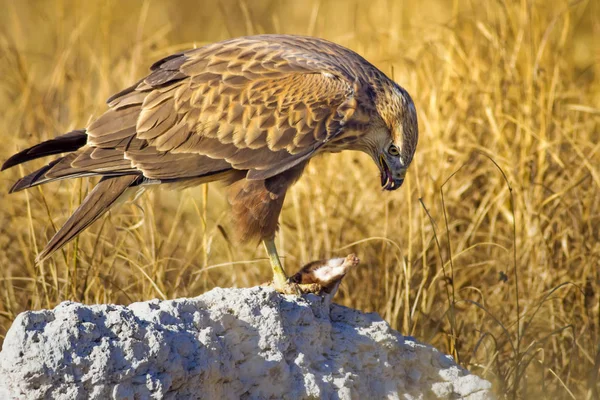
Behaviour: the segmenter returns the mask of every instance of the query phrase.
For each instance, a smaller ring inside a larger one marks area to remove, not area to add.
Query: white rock
[[[216,289],[196,298],[134,303],[129,306],[103,305],[88,306],[65,301],[51,311],[26,312],[19,315],[6,336],[0,357],[0,398],[37,399],[239,399],[290,399],[309,398],[340,399],[492,399],[490,383],[469,373],[437,350],[398,333],[376,314],[368,314],[330,303],[329,299],[311,295],[303,297],[283,296],[268,288],[257,287],[248,289]]]

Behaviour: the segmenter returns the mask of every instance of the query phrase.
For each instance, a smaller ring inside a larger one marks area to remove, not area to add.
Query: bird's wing
[[[107,156],[114,156],[112,163],[120,168],[137,168],[147,176],[165,179],[181,177],[178,171],[185,162],[194,166],[192,172],[230,167],[240,170],[248,170],[249,179],[265,179],[291,168],[311,156],[325,143],[340,132],[356,108],[355,85],[342,73],[322,60],[317,52],[291,48],[281,43],[261,40],[239,39],[209,46],[170,56],[153,65],[151,73],[139,83],[109,99],[110,110],[88,127],[88,147],[107,149]],[[117,152],[125,153],[126,161],[118,160]]]

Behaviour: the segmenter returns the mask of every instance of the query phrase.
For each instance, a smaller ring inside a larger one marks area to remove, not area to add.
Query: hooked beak
[[[384,155],[380,153],[379,158],[381,174],[381,185],[383,190],[392,191],[397,189],[403,184],[404,180],[404,174],[395,177],[393,173],[385,159]]]

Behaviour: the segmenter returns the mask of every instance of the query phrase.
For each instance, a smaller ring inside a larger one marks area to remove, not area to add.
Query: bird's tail
[[[36,259],[36,262],[43,261],[70,241],[109,210],[113,206],[117,203],[117,200],[124,195],[128,188],[135,186],[140,183],[141,175],[125,175],[114,177],[104,177],[85,198],[82,203],[66,222],[52,238]]]
[[[35,159],[51,155],[76,151],[77,150],[85,145],[87,140],[87,135],[85,130],[75,130],[62,135],[35,145],[16,154],[6,160],[0,169],[0,171]]]
[[[43,142],[21,151],[5,161],[0,169],[0,171],[13,167],[20,164],[51,155],[63,153],[72,153],[64,157],[59,158],[51,162],[47,165],[20,179],[15,183],[9,191],[11,193],[32,187],[47,182],[68,177],[69,174],[65,174],[54,177],[47,176],[49,172],[54,169],[63,169],[62,165],[74,158],[75,154],[73,153],[85,145],[87,140],[87,135],[85,130],[75,130],[52,139]]]

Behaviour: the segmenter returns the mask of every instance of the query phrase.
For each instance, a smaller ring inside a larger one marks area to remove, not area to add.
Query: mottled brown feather
[[[281,211],[287,190],[302,174],[305,165],[304,163],[265,180],[257,180],[239,179],[230,186],[228,199],[232,207],[232,223],[236,228],[236,238],[242,242],[273,238],[278,228],[278,218]]]
[[[405,137],[401,152],[406,166],[410,163],[417,141],[416,113],[407,93],[359,55],[341,46],[321,39],[286,35],[259,35],[232,39],[171,55],[153,64],[149,75],[108,99],[108,110],[88,125],[86,144],[64,139],[52,141],[52,155],[64,148],[69,153],[17,182],[12,189],[17,190],[58,179],[94,175],[114,176],[131,175],[131,184],[161,183],[173,186],[185,186],[223,179],[231,184],[230,197],[241,238],[247,240],[273,237],[277,228],[277,221],[287,189],[300,175],[309,159],[320,152],[335,152],[347,149],[363,149],[371,144],[368,134],[382,129],[388,131],[391,138]],[[41,156],[20,152],[19,163]]]
[[[155,63],[151,74],[131,90],[123,92],[124,100],[112,98],[110,104],[114,108],[124,104],[133,105],[138,115],[136,123],[136,137],[144,140],[162,152],[196,153],[214,158],[225,158],[232,168],[249,170],[249,176],[254,176],[256,171],[262,171],[260,176],[267,176],[285,169],[284,159],[289,160],[289,167],[296,165],[298,158],[304,158],[308,152],[315,152],[330,139],[340,133],[345,122],[350,119],[357,105],[354,95],[354,79],[334,56],[348,55],[349,50],[322,40],[322,46],[336,48],[328,59],[321,59],[306,52],[312,48],[298,39],[294,40],[281,36],[259,37],[237,39],[184,52]],[[95,123],[89,144],[96,146],[110,141],[102,136],[120,137],[110,125]],[[271,151],[277,151],[277,168],[270,171]],[[200,140],[197,136],[219,140],[219,146],[213,146],[211,141]],[[138,96],[136,92],[146,93],[146,97]],[[106,126],[106,132],[99,131]]]

